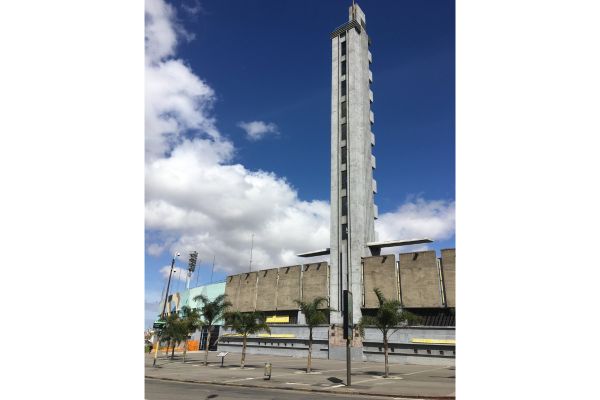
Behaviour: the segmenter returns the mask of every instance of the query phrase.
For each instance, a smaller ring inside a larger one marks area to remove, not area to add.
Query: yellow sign
[[[433,344],[448,344],[455,345],[457,340],[453,339],[432,339],[416,338],[412,338],[411,341],[412,343]]]
[[[267,317],[266,322],[267,323],[289,323],[289,316],[276,316],[275,315]]]
[[[297,337],[293,334],[259,334],[256,336],[263,338],[294,338]],[[227,333],[222,335],[225,337],[242,337],[243,335],[235,333]]]
[[[295,335],[293,334],[259,334],[258,337],[267,338],[295,338]]]

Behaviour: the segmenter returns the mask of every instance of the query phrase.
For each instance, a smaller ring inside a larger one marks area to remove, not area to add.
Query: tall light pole
[[[189,288],[191,277],[196,267],[198,252],[194,251],[189,254],[188,270],[188,274],[186,282],[186,289],[190,290],[189,289]]]
[[[175,263],[175,259],[181,255],[177,252],[173,258],[172,260],[166,291],[165,296],[162,313],[161,314],[161,320],[164,320],[167,301],[169,294],[169,290],[171,278]],[[158,353],[158,349],[160,342],[160,337],[157,333],[157,340],[154,358],[153,363],[153,367],[156,367],[156,362]]]

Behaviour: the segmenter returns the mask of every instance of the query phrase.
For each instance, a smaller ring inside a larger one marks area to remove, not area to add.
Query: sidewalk
[[[313,372],[306,374],[306,358],[300,358],[246,354],[246,366],[243,370],[239,368],[241,353],[230,353],[225,357],[223,369],[221,366],[221,358],[216,357],[217,352],[209,352],[208,367],[203,366],[204,352],[187,352],[186,363],[182,363],[182,354],[176,352],[174,360],[167,359],[164,353],[160,351],[156,369],[152,367],[154,353],[145,355],[145,377],[150,378],[224,385],[286,389],[344,394],[389,396],[394,397],[438,398],[451,399],[455,398],[455,371],[453,367],[390,364],[390,378],[383,378],[384,363],[354,362],[352,366],[352,386],[346,387],[346,361],[313,359],[312,366]],[[272,363],[272,373],[270,381],[264,379],[264,362]]]

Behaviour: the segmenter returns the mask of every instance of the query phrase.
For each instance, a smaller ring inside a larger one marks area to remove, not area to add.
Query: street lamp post
[[[164,320],[167,300],[168,299],[170,282],[171,281],[171,277],[174,267],[176,257],[180,257],[180,253],[176,253],[172,260],[171,267],[169,274],[168,282],[164,301],[163,308],[161,315],[161,320]],[[156,346],[153,363],[153,367],[156,367],[156,362],[158,354],[158,349],[160,342],[160,336],[157,332],[157,341]]]

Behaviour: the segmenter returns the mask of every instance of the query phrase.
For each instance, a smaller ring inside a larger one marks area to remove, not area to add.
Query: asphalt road
[[[292,400],[303,400],[317,397],[321,400],[340,400],[350,397],[346,394],[337,395],[333,394],[304,392],[300,391],[239,387],[179,382],[173,382],[150,379],[145,379],[145,399],[150,400],[206,400],[210,399],[223,400],[254,399],[281,400],[281,399]],[[363,395],[355,398],[367,398],[371,400],[390,400],[390,397],[371,396],[367,397]]]

